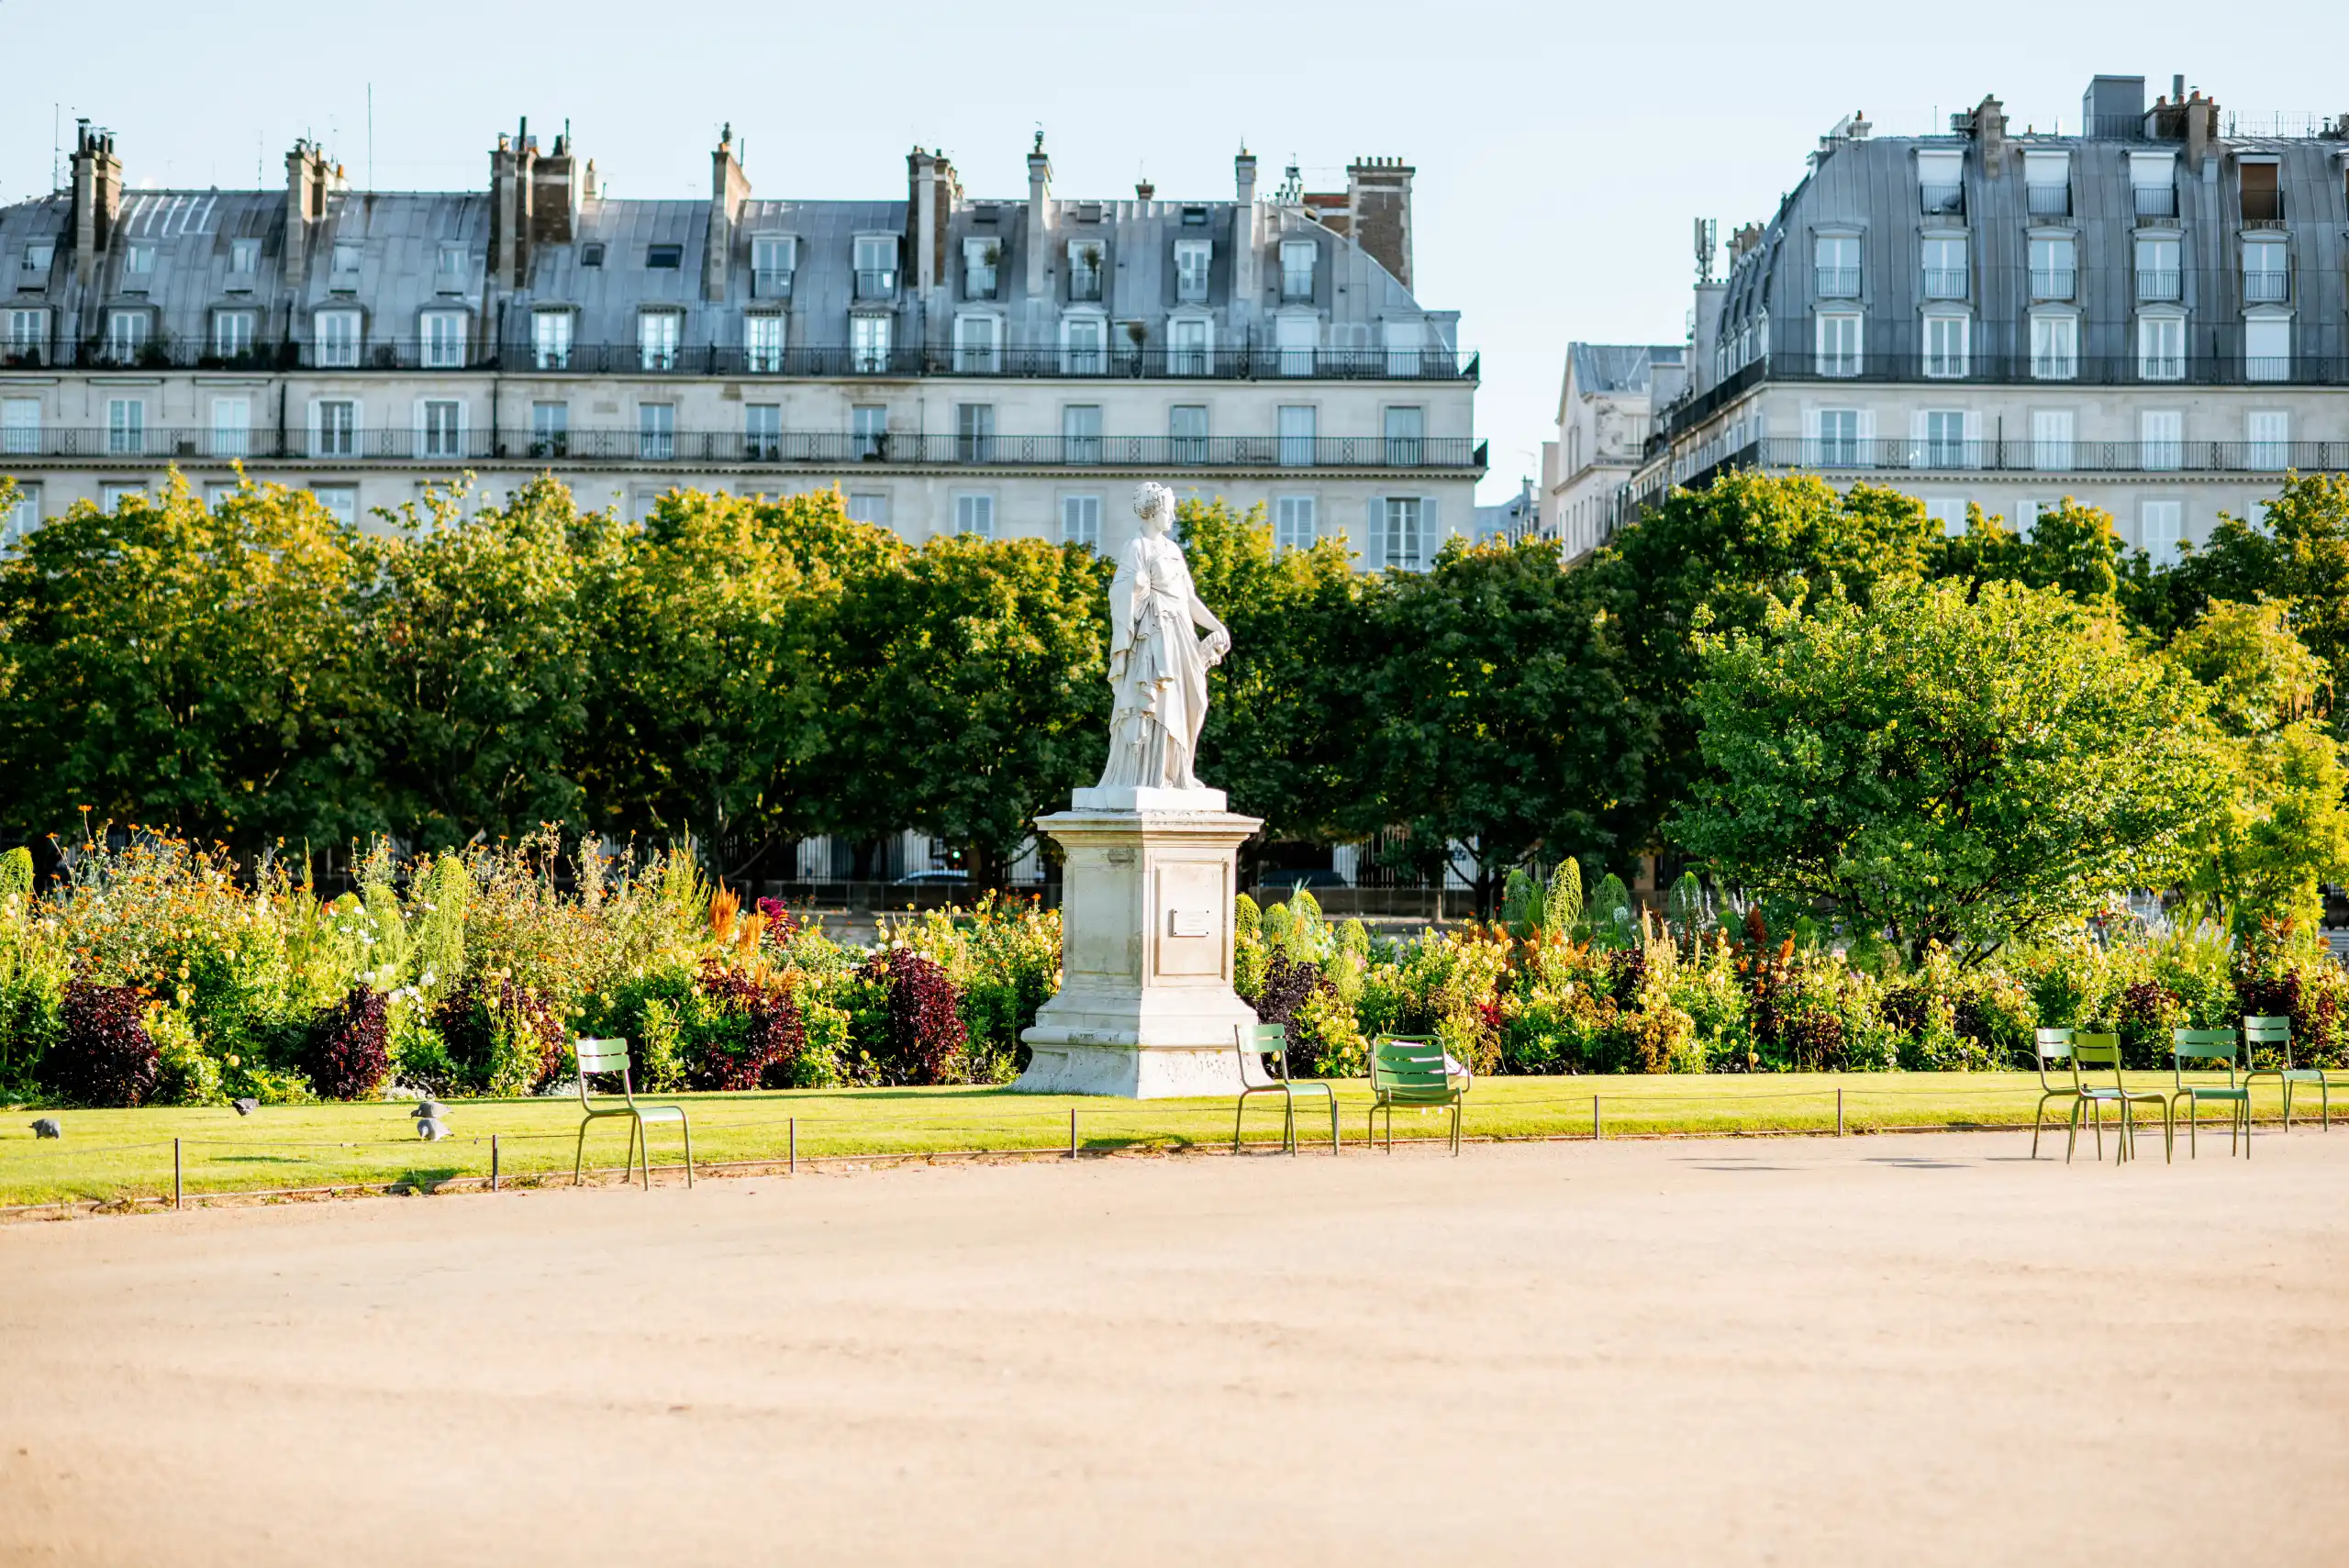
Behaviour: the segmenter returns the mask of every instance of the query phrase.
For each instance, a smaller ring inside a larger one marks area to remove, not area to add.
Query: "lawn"
[[[570,1169],[580,1117],[575,1098],[453,1101],[448,1119],[454,1137],[431,1144],[416,1139],[407,1106],[396,1102],[265,1106],[246,1118],[227,1108],[13,1112],[0,1133],[0,1207],[169,1197],[176,1139],[188,1195],[357,1185],[431,1187],[488,1177],[494,1151],[502,1180],[530,1181]],[[795,1144],[801,1160],[963,1152],[1066,1151],[1074,1109],[1078,1147],[1087,1153],[1229,1146],[1233,1111],[1230,1099],[1144,1102],[1017,1095],[993,1088],[842,1090],[659,1096],[690,1106],[697,1164],[784,1162]],[[2040,1089],[2028,1073],[1485,1078],[1470,1094],[1464,1129],[1470,1138],[1590,1137],[1596,1095],[1605,1136],[1833,1131],[1839,1095],[1849,1131],[2030,1126]],[[589,1169],[617,1173],[627,1144],[626,1122],[603,1120],[588,1135]],[[1368,1091],[1359,1080],[1339,1084],[1344,1144],[1363,1146]],[[1264,1147],[1278,1139],[1277,1100],[1257,1098],[1249,1112],[1250,1141]],[[1447,1124],[1442,1114],[1405,1112],[1396,1118],[1396,1139],[1441,1137]],[[1301,1105],[1302,1135],[1327,1147],[1327,1112]],[[674,1126],[654,1129],[655,1167],[682,1156]],[[28,1126],[35,1114],[55,1114],[65,1129],[61,1140],[37,1140]],[[2273,1081],[2262,1084],[2262,1119],[2281,1113]]]

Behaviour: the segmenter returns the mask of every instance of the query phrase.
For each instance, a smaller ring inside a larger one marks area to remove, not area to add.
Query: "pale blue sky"
[[[1882,134],[1920,132],[1994,91],[2017,126],[2076,126],[2083,86],[2098,72],[2146,75],[2152,94],[2179,72],[2232,110],[2349,112],[2349,8],[2332,0],[2277,0],[2243,26],[2199,3],[2039,4],[2023,9],[1694,3],[1606,6],[1397,5],[1370,0],[1009,9],[918,3],[746,7],[455,0],[290,10],[279,0],[117,0],[99,9],[51,0],[0,1],[0,200],[19,200],[50,186],[53,112],[111,126],[133,184],[246,185],[281,182],[285,147],[304,132],[324,138],[358,183],[368,180],[367,85],[373,83],[373,183],[387,187],[479,188],[495,135],[526,113],[543,135],[566,120],[617,195],[706,195],[710,145],[730,119],[761,195],[882,198],[901,195],[909,145],[942,145],[974,195],[1022,195],[1031,130],[1043,122],[1061,195],[1118,195],[1144,171],[1164,195],[1230,196],[1232,156],[1244,135],[1270,185],[1293,154],[1311,188],[1340,189],[1351,156],[1401,155],[1415,164],[1417,295],[1426,306],[1461,310],[1463,341],[1485,355],[1477,425],[1493,445],[1485,500],[1504,499],[1549,435],[1568,340],[1676,341],[1684,331],[1694,215],[1734,224],[1769,216],[1820,134],[1848,111],[1864,108]]]

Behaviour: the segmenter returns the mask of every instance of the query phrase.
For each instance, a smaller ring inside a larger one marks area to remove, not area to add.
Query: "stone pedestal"
[[[1113,1095],[1138,1098],[1235,1094],[1244,1085],[1234,1030],[1259,1021],[1232,989],[1236,850],[1261,822],[1226,811],[1223,792],[1121,788],[1075,790],[1071,809],[1036,819],[1064,851],[1062,985],[1022,1037],[1032,1051],[1031,1063],[1012,1087],[1032,1093]]]

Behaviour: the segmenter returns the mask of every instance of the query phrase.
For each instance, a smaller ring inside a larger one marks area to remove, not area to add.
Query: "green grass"
[[[0,1129],[0,1207],[167,1197],[173,1187],[173,1140],[180,1140],[189,1195],[341,1186],[431,1186],[488,1176],[495,1134],[502,1176],[522,1182],[569,1171],[580,1117],[575,1098],[452,1102],[450,1140],[428,1145],[415,1138],[406,1105],[389,1103],[263,1107],[248,1118],[226,1108],[10,1113]],[[948,1088],[663,1095],[690,1106],[699,1164],[784,1160],[794,1119],[800,1158],[1066,1151],[1073,1107],[1083,1151],[1230,1147],[1232,1110],[1230,1099],[1146,1102]],[[1589,1137],[1593,1095],[1598,1095],[1607,1136],[1832,1131],[1839,1088],[1849,1130],[2029,1127],[2039,1093],[2035,1077],[2022,1073],[1485,1078],[1470,1095],[1464,1129],[1471,1138]],[[589,1168],[617,1172],[627,1142],[626,1122],[605,1119],[588,1136]],[[1342,1138],[1360,1147],[1369,1094],[1358,1080],[1340,1084]],[[1396,1139],[1441,1137],[1447,1124],[1442,1114],[1404,1112],[1396,1118]],[[1251,1140],[1268,1144],[1278,1138],[1277,1100],[1257,1098],[1249,1112]],[[682,1158],[674,1127],[655,1128],[655,1166]],[[59,1116],[66,1136],[37,1141],[28,1126],[36,1113]],[[1302,1136],[1327,1138],[1327,1113],[1301,1104]],[[2280,1115],[2280,1099],[2271,1080],[2259,1086],[2262,1120]],[[2169,1084],[2165,1073],[2137,1075],[2147,1086]]]

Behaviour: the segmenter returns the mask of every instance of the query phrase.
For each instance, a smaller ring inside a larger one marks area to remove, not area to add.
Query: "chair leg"
[[[575,1150],[574,1169],[574,1186],[582,1184],[582,1174],[584,1164],[584,1142],[585,1131],[592,1123],[591,1120],[582,1120]]]
[[[1339,1109],[1333,1087],[1328,1095],[1332,1149],[1333,1157],[1341,1152],[1339,1116]]]
[[[1241,1151],[1241,1133],[1246,1096],[1244,1092],[1240,1097],[1235,1108],[1235,1121],[1232,1151],[1236,1155]]]
[[[2188,1099],[2189,1149],[2190,1159],[2199,1159],[2199,1145],[2197,1140],[2199,1130],[2199,1099]]]
[[[1294,1097],[1293,1094],[1285,1097],[1284,1114],[1284,1145],[1286,1151],[1293,1157],[1297,1157],[1298,1151],[1296,1121],[1296,1109]]]
[[[2035,1162],[2041,1129],[2047,1101],[2043,1095],[2038,1106],[2034,1120],[2034,1127],[2030,1157]]]
[[[685,1144],[686,1185],[690,1191],[694,1184],[694,1166],[689,1121],[681,1115],[680,1124]]]
[[[2076,1099],[2068,1119],[2068,1129],[2065,1162],[2068,1165],[2072,1161],[2076,1144],[2076,1136],[2085,1103]]]
[[[1460,1100],[1455,1099],[1453,1107],[1452,1143],[1452,1155],[1455,1158],[1459,1156],[1461,1150],[1462,1122],[1464,1105]]]

